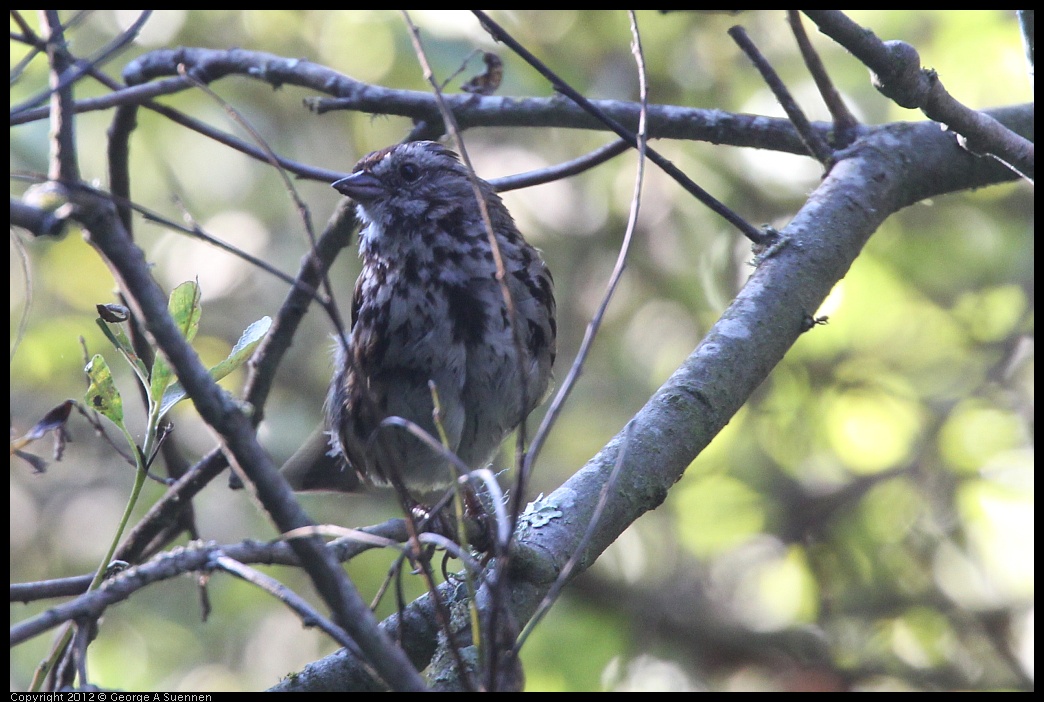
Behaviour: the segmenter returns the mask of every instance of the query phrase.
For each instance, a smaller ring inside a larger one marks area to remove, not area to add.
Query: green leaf
[[[121,325],[117,323],[110,323],[100,317],[96,319],[96,323],[108,340],[124,357],[133,367],[144,385],[148,376],[148,372],[144,363],[135,352],[129,338]]]
[[[210,373],[215,380],[220,380],[247,361],[273,325],[271,318],[266,316],[249,325],[244,331],[238,341],[225,359],[210,369]]]
[[[219,380],[225,377],[248,360],[270,329],[272,322],[271,318],[266,316],[256,321],[247,327],[227,357],[208,371],[214,380]],[[180,382],[176,382],[169,387],[164,394],[161,404],[159,416],[161,417],[176,404],[185,398],[186,394]]]
[[[168,305],[172,317],[187,341],[191,342],[197,334],[202,310],[200,304],[201,292],[197,281],[188,281],[176,287],[171,293]]]
[[[188,281],[176,287],[169,297],[168,308],[175,323],[187,341],[191,342],[197,334],[201,315],[200,299],[201,295],[197,281]],[[162,354],[157,354],[153,366],[150,385],[150,395],[152,399],[163,397],[166,390],[174,377],[173,371]]]
[[[122,426],[124,417],[121,396],[114,382],[109,368],[104,358],[100,355],[96,354],[86,366],[85,371],[90,379],[90,385],[84,397],[87,406],[99,412],[117,425]]]

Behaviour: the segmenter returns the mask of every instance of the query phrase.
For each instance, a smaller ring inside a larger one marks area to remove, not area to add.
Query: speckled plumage
[[[333,186],[357,202],[361,221],[360,250],[363,266],[355,288],[347,353],[340,349],[327,401],[327,423],[332,451],[346,458],[346,469],[375,484],[389,484],[394,470],[408,489],[422,491],[443,487],[452,480],[447,463],[400,427],[381,427],[378,442],[370,439],[384,418],[397,415],[414,422],[437,438],[429,380],[435,383],[442,409],[441,424],[455,453],[472,469],[484,465],[504,438],[542,400],[549,383],[556,346],[555,306],[552,277],[538,252],[525,241],[500,198],[486,181],[478,180],[492,222],[515,315],[519,344],[513,339],[511,319],[497,275],[497,265],[468,173],[453,152],[436,142],[414,142],[382,149],[361,159],[350,174]],[[521,365],[515,349],[524,351]]]

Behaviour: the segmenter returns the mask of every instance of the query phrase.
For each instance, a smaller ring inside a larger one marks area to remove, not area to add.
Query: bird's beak
[[[385,194],[385,189],[380,180],[367,171],[359,171],[334,182],[331,186],[342,194],[360,202],[373,200]]]

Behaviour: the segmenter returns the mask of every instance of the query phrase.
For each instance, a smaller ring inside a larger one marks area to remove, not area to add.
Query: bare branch
[[[921,109],[926,116],[942,124],[962,137],[962,145],[972,153],[990,155],[1030,180],[1034,177],[1034,144],[1008,129],[984,112],[972,110],[956,100],[947,92],[935,71],[922,69],[918,52],[909,44],[899,41],[883,42],[871,31],[859,26],[839,11],[810,11],[804,12],[822,31],[847,49],[870,69],[874,85],[883,94],[907,109]]]
[[[572,100],[586,112],[600,121],[635,148],[640,148],[637,136],[566,83],[557,75],[483,12],[474,10],[484,28],[497,40],[505,43],[546,78],[556,90]],[[646,147],[646,156],[702,203],[735,227],[753,243],[763,246],[770,246],[774,240],[773,234],[758,229],[713,197],[667,159],[654,150]]]
[[[828,168],[833,158],[832,149],[812,128],[811,124],[778,75],[754,44],[741,26],[737,25],[729,29],[729,34],[754,64],[797,130],[812,157]]]

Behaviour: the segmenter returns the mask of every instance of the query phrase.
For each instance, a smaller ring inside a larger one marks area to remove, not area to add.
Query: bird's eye
[[[416,181],[420,174],[418,166],[412,163],[405,163],[400,166],[399,171],[401,177],[407,182],[411,182]]]

